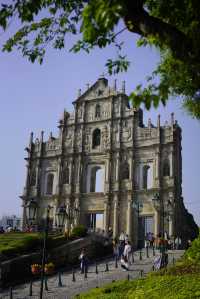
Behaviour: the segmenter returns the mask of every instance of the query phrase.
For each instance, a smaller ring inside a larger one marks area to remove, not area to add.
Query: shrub
[[[74,237],[85,237],[87,235],[87,231],[86,227],[82,225],[79,225],[73,228],[71,236]]]
[[[193,240],[191,247],[189,247],[187,251],[185,253],[184,257],[188,260],[194,263],[200,263],[200,233],[197,239]]]

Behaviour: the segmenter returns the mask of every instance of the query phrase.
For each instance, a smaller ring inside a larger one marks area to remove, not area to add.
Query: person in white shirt
[[[125,235],[123,231],[120,233],[119,240],[120,242],[124,242],[125,240]]]
[[[125,258],[128,264],[128,268],[130,264],[130,260],[132,249],[132,248],[129,241],[126,241],[126,243],[124,249],[123,255]]]
[[[177,250],[180,249],[181,243],[181,238],[177,236],[175,240],[175,247]]]

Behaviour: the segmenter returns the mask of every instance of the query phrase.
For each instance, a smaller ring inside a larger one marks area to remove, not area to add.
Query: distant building
[[[25,206],[33,199],[37,204],[37,212],[34,224],[38,226],[44,224],[45,212],[48,205],[52,206],[50,217],[52,226],[56,228],[57,222],[56,213],[60,207],[65,208],[68,216],[65,224],[67,228],[80,223],[91,229],[103,229],[106,233],[109,227],[112,228],[114,236],[119,236],[120,232],[126,232],[135,245],[141,244],[149,231],[155,235],[166,232],[170,236],[178,235],[182,237],[184,233],[187,216],[183,202],[182,193],[182,186],[181,129],[172,113],[170,122],[161,125],[159,115],[156,126],[152,124],[150,118],[146,127],[143,121],[143,110],[130,108],[128,97],[125,93],[125,82],[120,91],[115,87],[108,86],[108,79],[100,78],[82,94],[79,92],[77,99],[73,102],[75,111],[71,113],[64,111],[63,117],[59,122],[59,137],[54,137],[50,133],[49,140],[43,141],[43,131],[40,138],[34,140],[31,132],[30,143],[26,149],[28,153],[27,162],[27,177],[24,192],[22,197],[24,209],[23,220],[24,228],[28,223]]]
[[[1,225],[4,229],[5,231],[8,227],[12,227],[10,228],[20,230],[22,229],[22,219],[19,217],[15,215],[7,216],[6,214],[4,217],[3,215],[1,219],[0,220],[0,227]]]

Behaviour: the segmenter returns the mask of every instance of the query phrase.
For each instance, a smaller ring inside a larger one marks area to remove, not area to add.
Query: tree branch
[[[169,47],[175,55],[175,56],[181,60],[184,60],[188,58],[191,58],[192,54],[192,41],[182,32],[173,26],[155,17],[149,15],[147,11],[145,11],[143,7],[136,7],[134,3],[129,4],[127,0],[127,13],[125,17],[124,16],[124,21],[126,25],[128,30],[134,33],[136,33],[144,37],[149,37],[151,36],[158,37],[159,43],[163,46],[165,45]]]

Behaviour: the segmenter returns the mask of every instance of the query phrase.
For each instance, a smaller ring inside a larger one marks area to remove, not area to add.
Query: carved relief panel
[[[132,140],[132,126],[131,122],[127,119],[124,119],[122,123],[122,142],[128,142]]]
[[[65,140],[65,148],[66,152],[71,152],[73,147],[73,127],[69,127],[68,130]]]
[[[102,143],[102,147],[105,151],[106,150],[110,148],[110,131],[109,127],[105,125],[102,130],[102,137],[101,139]]]

